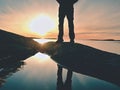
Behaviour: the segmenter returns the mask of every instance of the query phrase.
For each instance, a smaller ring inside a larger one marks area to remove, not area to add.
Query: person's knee
[[[69,27],[73,28],[74,26],[74,25],[73,21],[69,21],[69,23],[68,21]]]
[[[68,23],[71,24],[73,24],[73,19],[74,21],[73,17],[68,17],[67,20],[68,18]]]

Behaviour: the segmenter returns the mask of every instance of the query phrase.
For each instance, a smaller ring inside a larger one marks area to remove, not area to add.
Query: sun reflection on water
[[[48,39],[34,39],[35,41],[41,44],[43,44],[51,41],[55,41],[56,40]]]
[[[37,53],[35,56],[35,57],[38,61],[43,62],[48,61],[50,58],[48,55],[40,53]]]

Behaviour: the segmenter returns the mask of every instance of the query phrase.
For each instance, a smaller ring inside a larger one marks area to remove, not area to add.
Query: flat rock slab
[[[105,51],[100,50],[92,47],[77,43],[73,44],[69,43],[70,42],[58,43],[52,42],[48,42],[41,46],[41,48],[42,48],[40,52],[45,53],[51,56],[52,59],[59,64],[65,68],[66,68],[79,73],[91,76],[104,80],[114,83],[120,86],[120,55],[112,53]]]

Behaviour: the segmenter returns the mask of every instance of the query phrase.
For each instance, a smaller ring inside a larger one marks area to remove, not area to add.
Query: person
[[[58,40],[56,42],[60,43],[63,42],[63,36],[64,32],[63,28],[64,24],[63,26],[64,22],[65,15],[67,17],[68,21],[69,30],[69,34],[70,42],[73,43],[74,43],[75,34],[74,31],[74,22],[73,24],[74,16],[74,5],[73,7],[74,3],[75,3],[79,0],[56,0],[59,4],[59,26],[58,24],[59,29]]]
[[[57,74],[57,86],[56,90],[72,90],[72,75],[74,73],[70,70],[67,71],[67,74],[66,79],[64,84],[63,82],[62,74],[64,73],[62,73],[63,67],[61,65],[57,65],[58,69]]]

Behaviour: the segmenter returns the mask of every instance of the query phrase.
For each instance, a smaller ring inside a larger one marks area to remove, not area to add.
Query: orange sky
[[[80,1],[75,4],[75,17],[74,21],[75,27],[76,38],[81,39],[85,39],[96,38],[101,39],[105,38],[106,39],[110,38],[115,39],[120,39],[120,11],[119,13],[120,7],[119,8],[120,2],[120,0],[115,0],[117,1],[111,0],[107,0],[103,1],[99,0],[78,0]],[[21,1],[15,0],[1,0],[0,3],[0,28],[5,30],[23,35],[33,37],[31,36],[36,36],[36,30],[30,30],[29,25],[31,21],[43,14],[50,17],[55,24],[55,27],[47,33],[46,37],[56,38],[58,33],[57,27],[58,23],[58,5],[56,1],[54,0],[50,0],[46,2],[47,1],[41,0],[19,0]],[[65,18],[65,33],[64,37],[68,37],[68,31],[67,22]],[[41,26],[37,28],[39,28],[39,30],[42,30]],[[47,24],[46,22],[46,26],[47,28]],[[41,34],[39,33],[37,32],[37,34]]]

